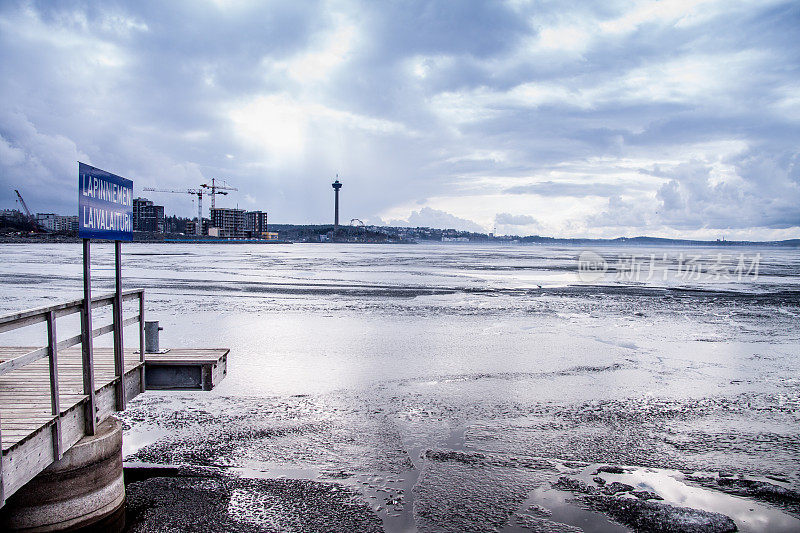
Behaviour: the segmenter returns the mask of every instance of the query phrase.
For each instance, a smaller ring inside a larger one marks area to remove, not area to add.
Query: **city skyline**
[[[227,1],[184,4],[45,4],[6,1],[0,5],[1,94],[6,104],[0,115],[0,208],[14,208],[14,189],[19,188],[34,212],[70,214],[76,204],[77,159],[134,180],[134,195],[147,197],[181,216],[195,217],[190,196],[164,198],[142,193],[142,187],[196,188],[214,178],[225,179],[240,191],[217,200],[221,206],[268,210],[271,220],[299,224],[325,224],[334,220],[330,184],[337,172],[344,184],[341,220],[359,218],[368,224],[449,228],[504,234],[580,237],[654,236],[678,238],[776,240],[800,236],[800,125],[798,24],[800,9],[795,2],[721,2],[717,1],[584,3],[571,8],[520,1],[502,2],[412,2],[400,6],[349,1],[300,4]]]

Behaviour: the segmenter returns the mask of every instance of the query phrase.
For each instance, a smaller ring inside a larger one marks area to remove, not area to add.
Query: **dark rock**
[[[596,493],[597,489],[588,485],[581,480],[565,476],[561,476],[558,481],[552,484],[552,487],[559,490],[584,494],[591,494]]]
[[[595,474],[602,472],[610,473],[615,474],[621,474],[625,472],[625,471],[622,467],[618,466],[603,465],[597,468]]]
[[[548,517],[552,516],[552,511],[542,506],[535,504],[533,504],[528,507],[527,512],[531,514],[531,515],[543,517]]]
[[[604,513],[616,520],[638,531],[643,531],[685,533],[731,533],[737,531],[737,526],[730,517],[717,513],[685,507],[674,507],[669,505],[629,498],[615,498],[610,496],[596,495],[582,496],[582,500],[591,508]]]
[[[721,471],[720,473],[719,471],[719,477],[722,478],[729,478],[734,477],[734,474],[730,472]]]
[[[788,478],[781,476],[769,474],[768,473],[765,477],[772,480],[784,483],[790,483],[790,481]]]
[[[685,478],[706,487],[739,496],[749,497],[782,507],[796,515],[800,514],[800,493],[794,490],[762,481],[738,478],[720,478],[691,475]]]
[[[562,463],[565,467],[569,468],[576,469],[584,468],[588,466],[588,463],[581,462],[575,461],[565,461]]]
[[[664,500],[661,496],[655,493],[650,491],[646,491],[642,490],[643,491],[632,491],[631,494],[642,500],[650,500],[648,499],[657,500]]]
[[[403,495],[396,495],[394,496],[387,496],[384,500],[387,506],[400,506],[403,504],[404,500],[402,496]]]
[[[431,461],[448,462],[454,462],[478,466],[490,466],[501,467],[522,468],[534,470],[555,470],[555,466],[550,461],[533,458],[508,457],[501,455],[493,455],[476,452],[465,452],[449,450],[427,450],[422,457]]]
[[[602,477],[596,476],[598,477],[594,477],[593,480],[594,482],[600,485],[605,485],[606,481]]]
[[[425,454],[425,458],[431,460],[457,462],[467,464],[480,464],[486,462],[486,455],[479,453],[466,453],[457,451],[443,450],[428,450]]]
[[[615,481],[604,486],[603,490],[606,494],[613,495],[622,492],[631,492],[634,488],[633,486]]]
[[[327,477],[337,479],[345,479],[353,476],[354,474],[350,472],[343,470],[339,470],[337,471],[334,470],[330,471],[324,471],[323,474]]]

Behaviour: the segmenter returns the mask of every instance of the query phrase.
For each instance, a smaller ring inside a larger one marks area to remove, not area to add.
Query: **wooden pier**
[[[115,295],[92,298],[91,308],[114,305],[113,323],[93,330],[90,337],[84,326],[80,335],[61,340],[56,335],[56,318],[80,312],[84,319],[88,307],[82,299],[0,317],[0,333],[43,322],[47,323],[47,345],[43,347],[0,347],[0,508],[5,504],[5,500],[54,462],[86,435],[94,435],[94,428],[116,411],[124,410],[128,401],[148,389],[211,390],[226,374],[228,349],[171,349],[158,354],[141,353],[144,349],[144,290],[138,289]],[[122,327],[139,323],[138,350],[122,348]],[[115,336],[114,348],[95,348],[86,340],[112,331]],[[123,320],[121,301],[139,299],[139,314]]]
[[[8,498],[87,434],[85,417],[88,398],[82,391],[81,350],[66,350],[59,354],[58,368],[59,390],[59,414],[52,414],[50,395],[49,366],[47,360],[39,360],[20,369],[0,376],[0,438],[2,442],[2,474],[4,495]],[[113,355],[109,358],[99,351],[95,355],[95,408],[98,425],[116,410],[116,386],[118,379],[115,374]],[[126,400],[132,399],[142,391],[140,370],[144,364],[132,357],[125,365],[125,378]],[[29,348],[0,348],[0,358],[5,362],[14,360],[6,357],[30,352]]]

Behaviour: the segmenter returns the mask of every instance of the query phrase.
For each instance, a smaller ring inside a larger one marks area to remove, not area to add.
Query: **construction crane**
[[[183,194],[188,194],[197,196],[198,200],[198,220],[195,229],[195,234],[199,236],[202,235],[202,199],[204,192],[201,185],[201,189],[187,189],[183,190],[163,189],[153,188],[149,187],[143,188],[143,191],[161,192]]]
[[[22,207],[29,221],[32,225],[35,231],[39,231],[40,227],[36,219],[29,209],[19,191],[15,189],[15,192]]]
[[[206,184],[202,184],[201,187],[202,188],[210,189],[211,203],[211,208],[215,210],[215,196],[219,194],[221,195],[225,195],[229,194],[226,191],[238,191],[238,189],[234,187],[229,186],[224,180],[221,185],[216,185],[216,179],[212,177],[212,181],[211,185]]]

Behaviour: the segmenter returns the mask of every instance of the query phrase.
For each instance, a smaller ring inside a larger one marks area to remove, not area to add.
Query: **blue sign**
[[[79,237],[86,238],[131,241],[133,226],[133,181],[129,180],[83,163],[79,162]]]

